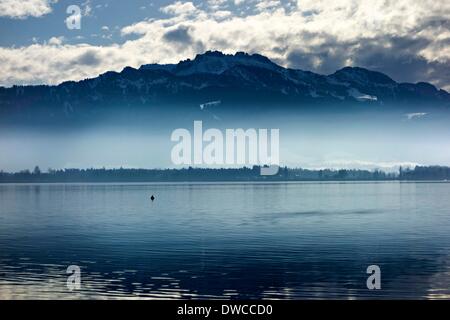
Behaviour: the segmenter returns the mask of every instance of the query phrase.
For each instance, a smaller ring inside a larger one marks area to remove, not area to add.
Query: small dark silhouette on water
[[[150,198],[152,202],[155,200],[155,197],[152,195]]]

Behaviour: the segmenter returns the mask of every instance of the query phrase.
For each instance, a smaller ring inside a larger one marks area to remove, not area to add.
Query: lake
[[[0,299],[218,299],[390,299],[403,298],[450,299],[450,183],[350,182],[305,182],[301,183],[231,183],[85,184],[0,184]],[[381,290],[368,290],[366,268],[371,265],[379,265],[381,272]],[[78,265],[81,271],[81,289],[70,291],[66,285],[68,275],[66,271],[69,265]],[[157,197],[152,203],[151,195]]]

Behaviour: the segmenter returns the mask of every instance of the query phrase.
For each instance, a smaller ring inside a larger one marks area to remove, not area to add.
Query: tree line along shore
[[[260,166],[237,168],[195,168],[191,167],[179,169],[131,169],[127,168],[109,169],[104,168],[48,170],[44,172],[37,166],[32,171],[26,170],[15,172],[8,172],[0,171],[0,183],[37,183],[104,182],[177,182],[240,181],[393,181],[397,180],[404,181],[443,181],[450,180],[450,167],[438,166],[418,166],[414,168],[402,168],[397,172],[387,172],[379,170],[344,169],[337,170],[333,169],[316,170],[282,167],[275,176],[260,176]]]

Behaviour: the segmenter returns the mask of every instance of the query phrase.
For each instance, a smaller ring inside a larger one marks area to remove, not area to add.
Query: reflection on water
[[[224,298],[228,299],[259,298],[273,299],[364,298],[450,298],[450,184],[444,183],[312,183],[146,184],[72,184],[50,185],[0,185],[0,299],[52,298],[71,299],[94,299],[128,298],[171,299]],[[382,290],[372,292],[366,288],[366,267],[373,264],[381,266]],[[69,291],[66,286],[68,265],[79,265],[81,269],[81,290]],[[153,193],[157,197],[153,203],[149,198]]]

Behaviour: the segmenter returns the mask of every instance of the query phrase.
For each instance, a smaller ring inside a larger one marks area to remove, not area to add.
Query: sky
[[[219,50],[226,53],[240,51],[263,54],[282,66],[329,74],[345,66],[358,66],[383,72],[399,82],[428,82],[450,91],[450,1],[422,0],[248,0],[166,1],[130,0],[124,1],[86,0],[0,0],[0,86],[10,86],[16,84],[57,84],[67,80],[79,80],[95,76],[109,70],[120,71],[126,66],[138,67],[148,63],[174,63],[194,56],[207,50]],[[80,29],[69,29],[65,23],[68,18],[67,7],[77,5],[80,9]]]

